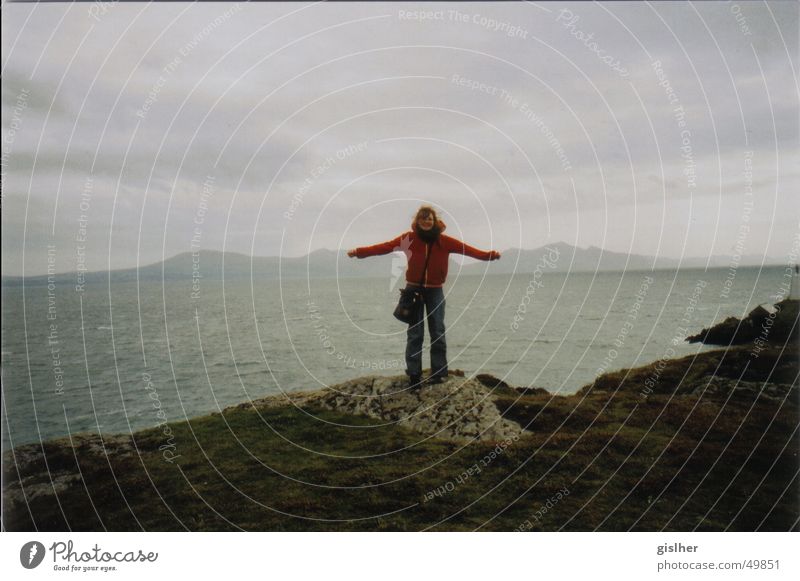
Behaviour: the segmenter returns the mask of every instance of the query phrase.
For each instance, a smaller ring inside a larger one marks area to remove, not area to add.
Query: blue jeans
[[[431,375],[447,377],[448,373],[444,318],[445,320],[445,300],[443,288],[423,288],[424,308],[420,308],[414,322],[408,326],[406,352],[406,372],[409,376],[422,374],[422,352],[424,337],[424,322],[427,318],[430,340]],[[423,311],[427,312],[426,318]]]

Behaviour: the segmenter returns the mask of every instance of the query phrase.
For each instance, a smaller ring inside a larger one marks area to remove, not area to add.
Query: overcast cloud
[[[76,270],[76,249],[84,244],[90,271],[151,263],[191,248],[192,234],[202,247],[252,254],[298,256],[319,248],[341,249],[384,241],[408,228],[413,211],[424,200],[442,209],[451,234],[482,248],[534,248],[553,241],[668,257],[731,254],[738,243],[743,253],[785,258],[798,231],[798,4],[794,2],[435,4],[357,3],[317,4],[117,4],[100,11],[99,4],[4,4],[2,55],[3,176],[2,253],[4,275],[45,273],[47,245],[57,246],[57,271]],[[407,12],[423,9],[431,19],[416,20]],[[86,243],[75,242],[81,225],[86,225]]]

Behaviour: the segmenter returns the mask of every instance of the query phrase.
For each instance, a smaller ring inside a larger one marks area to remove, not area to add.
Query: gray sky
[[[449,233],[481,248],[537,247],[553,241],[670,257],[741,253],[786,257],[798,232],[798,4],[794,2],[647,3],[360,4],[120,4],[101,11],[100,4],[4,4],[2,54],[3,175],[2,254],[4,274],[41,274],[47,269],[47,244],[54,244],[56,271],[74,271],[83,251],[89,271],[145,264],[191,249],[193,235],[198,246],[254,254],[298,256],[319,248],[347,248],[387,240],[407,229],[416,206],[427,201],[443,210]]]

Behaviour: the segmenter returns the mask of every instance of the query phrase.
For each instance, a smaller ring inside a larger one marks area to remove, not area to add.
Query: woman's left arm
[[[465,255],[480,260],[488,261],[500,259],[500,253],[494,250],[486,251],[480,250],[467,244],[464,242],[448,236],[442,236],[442,240],[446,241],[446,246],[449,252]]]

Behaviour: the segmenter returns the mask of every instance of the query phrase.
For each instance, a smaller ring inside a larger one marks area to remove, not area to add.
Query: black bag
[[[417,310],[423,308],[423,296],[420,288],[411,287],[407,287],[399,290],[401,294],[399,302],[394,311],[394,317],[406,324],[411,324],[415,322],[417,317]]]
[[[416,321],[417,317],[417,309],[424,309],[424,305],[423,286],[431,249],[428,243],[426,251],[426,258],[422,276],[418,287],[408,286],[400,291],[401,295],[398,304],[393,313],[394,317],[402,322],[410,325]]]

